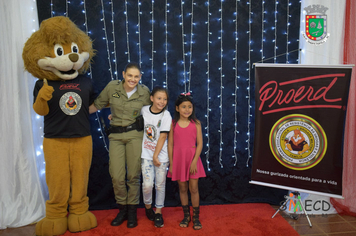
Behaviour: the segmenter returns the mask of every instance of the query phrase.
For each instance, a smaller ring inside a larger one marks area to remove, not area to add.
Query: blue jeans
[[[169,162],[162,163],[159,167],[155,167],[152,160],[142,159],[141,163],[142,171],[143,182],[142,186],[143,194],[143,198],[144,204],[148,205],[152,204],[152,190],[155,185],[156,192],[155,207],[158,208],[164,208],[165,193],[166,181],[167,169]]]

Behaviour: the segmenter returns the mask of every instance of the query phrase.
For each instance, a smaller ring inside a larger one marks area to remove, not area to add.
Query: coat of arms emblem
[[[306,11],[305,22],[305,34],[303,34],[307,41],[311,43],[321,41],[321,42],[325,42],[329,35],[327,32],[327,15],[325,14],[328,9],[328,8],[321,5],[311,5],[303,9]]]

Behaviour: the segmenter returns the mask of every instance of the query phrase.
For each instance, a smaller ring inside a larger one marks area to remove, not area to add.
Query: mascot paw
[[[69,214],[68,219],[68,228],[70,232],[76,232],[85,231],[96,227],[97,225],[97,221],[95,215],[88,211],[87,212],[81,215],[71,214]]]
[[[40,221],[36,224],[36,235],[41,236],[45,236],[60,235],[64,234],[67,230],[68,226],[68,222],[67,217],[51,219],[50,219],[46,217]]]
[[[38,97],[39,97],[43,98],[46,102],[47,101],[51,100],[53,92],[54,92],[54,88],[53,87],[48,85],[47,79],[44,79],[43,82],[43,87],[39,90]]]

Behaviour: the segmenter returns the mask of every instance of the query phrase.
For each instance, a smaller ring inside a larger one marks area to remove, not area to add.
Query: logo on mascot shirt
[[[279,163],[288,168],[296,170],[304,170],[309,169],[317,165],[323,158],[326,152],[327,146],[327,139],[324,131],[320,124],[310,117],[300,114],[292,114],[281,118],[274,125],[271,130],[269,138],[269,142],[271,150],[274,156]]]
[[[65,84],[61,85],[59,89],[62,90],[68,90],[73,89],[81,91],[80,87],[79,89],[79,84],[71,83],[67,84]]]
[[[79,111],[81,108],[82,104],[82,100],[80,96],[77,93],[73,92],[66,92],[61,98],[59,102],[59,105],[62,111],[67,115],[76,115]]]

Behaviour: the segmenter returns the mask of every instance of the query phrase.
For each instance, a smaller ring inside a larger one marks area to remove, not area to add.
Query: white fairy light
[[[187,93],[186,82],[186,76],[185,59],[185,52],[184,48],[185,46],[185,42],[184,35],[185,37],[184,30],[184,12],[183,10],[184,2],[185,1],[181,0],[181,16],[180,14],[181,19],[181,23],[182,39],[182,58],[183,70],[184,88],[185,86],[184,92]]]
[[[138,38],[138,47],[139,63],[141,69],[142,67],[142,57],[141,40],[141,29],[140,20],[141,22],[140,16],[142,13],[140,9],[141,8],[141,4],[140,0],[138,0],[137,4],[138,6],[138,14],[137,12],[138,18],[137,30]],[[140,83],[142,83],[142,80],[140,80]],[[142,73],[143,75],[143,72]]]
[[[289,1],[289,0],[287,2],[287,17],[286,22],[287,20],[286,33],[286,63],[289,63],[289,43],[290,45],[289,38],[289,29],[290,21],[289,23],[290,14],[289,16],[290,5],[291,5]]]
[[[97,130],[100,132],[99,139],[100,137],[103,141],[105,149],[109,152],[107,143],[105,138],[103,138],[104,136],[103,130],[101,126],[103,126],[102,125],[99,118],[98,112],[100,112],[101,111],[97,111],[95,114],[96,118],[95,117],[95,121],[97,121],[99,129]],[[86,0],[84,0],[80,3],[83,5],[83,9],[82,13],[84,14],[84,25],[86,30],[86,34],[89,35],[90,33],[90,31],[88,30],[86,6]],[[90,72],[88,74],[92,80],[92,69],[90,64],[89,69]]]
[[[51,0],[50,6],[51,12],[51,17],[55,16],[54,15],[53,6],[53,0]]]
[[[210,14],[211,16],[210,9],[210,4],[209,0],[208,0],[206,4],[207,6],[207,23],[206,21],[207,27],[207,56],[206,60],[207,64],[207,69],[206,73],[207,79],[207,107],[206,122],[207,124],[205,130],[206,128],[207,145],[206,143],[207,149],[206,153],[205,151],[206,156],[207,170],[210,171],[210,165],[209,159],[210,149],[209,124],[210,102],[210,54],[209,56],[210,48],[210,22]]]
[[[250,127],[251,121],[250,123],[251,109],[250,101],[251,97],[250,95],[251,77],[251,69],[250,71],[251,65],[251,27],[252,23],[251,16],[253,14],[251,8],[252,8],[250,3],[248,1],[249,7],[249,39],[248,43],[249,47],[248,62],[248,83],[247,92],[248,108],[247,127],[247,141],[246,139],[247,145],[247,149],[248,155],[246,163],[247,168],[248,167],[248,163],[250,158],[251,158],[250,144]]]
[[[223,77],[224,79],[223,70],[223,18],[222,20],[223,14],[223,1],[221,1],[220,4],[220,10],[219,8],[220,14],[220,62],[220,69],[219,67],[220,73],[220,95],[218,96],[220,100],[220,107],[219,105],[220,113],[220,125],[219,132],[220,138],[219,147],[220,145],[219,152],[219,163],[222,169],[223,167],[222,161],[223,141],[223,87]]]
[[[66,3],[66,12],[63,14],[68,17],[69,17],[68,10],[68,4],[71,2],[67,0]]]
[[[95,111],[95,117],[96,115],[95,121],[97,121],[99,127],[98,131],[99,131],[101,135],[99,135],[99,138],[103,140],[104,146],[108,153],[109,151],[108,146],[106,142],[106,139],[104,138],[105,136],[103,135],[105,135],[103,130],[102,128],[102,124],[101,124],[99,116],[100,111],[99,109],[96,113]]]
[[[233,148],[234,155],[232,156],[235,160],[234,165],[235,167],[237,163],[237,157],[236,153],[237,145],[236,147],[237,141],[237,134],[239,133],[237,129],[237,90],[239,89],[237,85],[238,83],[239,76],[238,75],[238,59],[237,61],[238,55],[237,53],[238,49],[238,4],[238,0],[236,1],[235,16],[235,21],[234,19],[235,25],[235,56],[234,60],[235,60],[234,64],[235,76],[235,82],[234,101],[234,105],[233,103],[234,109],[234,121],[235,119],[234,126],[234,150]]]
[[[151,90],[153,89],[153,85],[155,80],[154,77],[154,55],[155,51],[154,46],[154,0],[152,0],[151,3],[151,41],[151,59],[150,57],[151,63]]]
[[[114,18],[115,15],[114,10],[114,4],[112,0],[110,1],[111,7],[111,15],[112,29],[112,33],[113,41],[112,39],[113,47],[113,53],[112,53],[114,57],[114,61],[115,69],[114,73],[115,75],[115,79],[118,80],[117,62],[116,47],[115,29],[115,25]]]
[[[262,63],[264,59],[264,55],[263,52],[265,39],[264,36],[265,30],[264,28],[265,20],[264,16],[265,18],[265,1],[263,0],[262,3],[262,7],[261,11],[263,12],[261,12],[262,18],[261,23],[262,27],[261,34],[261,51],[260,49],[261,55],[261,61]]]
[[[169,12],[168,8],[169,4],[168,5],[167,0],[165,0],[165,64],[164,62],[165,68],[165,84],[164,86],[167,90],[168,88],[168,12]]]
[[[106,42],[107,53],[108,57],[109,71],[111,76],[111,80],[114,80],[112,72],[111,62],[111,58],[109,49],[109,45],[108,40],[106,26],[105,18],[104,7],[103,0],[101,0],[101,5],[102,17],[101,21],[103,22],[103,29],[105,37],[103,38]]]
[[[127,3],[128,5],[127,0],[125,0],[125,12],[124,12],[126,20],[125,29],[126,27],[126,38],[127,52],[126,50],[127,57],[127,61],[130,62],[130,53],[129,44],[129,40],[128,19],[127,5]]]
[[[86,30],[86,34],[89,35],[90,33],[88,30],[87,19],[86,4],[86,0],[84,0],[80,3],[83,5],[83,9],[82,13],[84,14],[85,23],[84,24]],[[89,72],[88,74],[92,80],[92,69],[90,64],[89,68]]]
[[[274,63],[276,63],[277,47],[277,12],[278,14],[277,8],[278,4],[278,0],[275,0],[275,10],[274,15],[275,19],[274,34],[275,38],[274,39]]]
[[[194,21],[194,17],[193,19],[194,13],[194,4],[195,6],[194,0],[192,0],[192,3],[191,8],[192,8],[191,13],[191,25],[190,42],[190,56],[189,69],[189,73],[188,88],[188,92],[190,92],[191,76],[192,61],[193,39],[193,35]]]
[[[254,61],[251,61],[253,57],[253,50],[257,49],[253,43],[253,36],[258,35],[260,30],[254,31],[255,24],[252,23],[254,17],[253,13],[259,13],[262,8],[261,18],[258,18],[261,23],[260,27],[262,27],[261,35],[257,36],[260,43],[260,52],[257,56],[262,62],[274,59],[274,63],[278,62],[277,58],[280,56],[285,55],[286,63],[295,63],[295,60],[290,57],[291,53],[298,50],[294,50],[295,40],[292,41],[292,28],[291,24],[293,17],[289,14],[295,10],[291,6],[291,2],[297,2],[293,0],[288,0],[282,4],[284,6],[278,6],[278,2],[277,0],[270,2],[263,0],[259,3],[262,6],[255,10],[259,12],[252,12],[253,6],[252,1],[247,2],[249,14],[249,22],[246,26],[248,29],[248,45],[245,44],[246,48],[248,47],[249,52],[245,56],[249,58],[246,60],[246,64],[241,66],[238,55],[239,54],[238,47],[242,48],[242,41],[238,39],[238,27],[243,24],[239,7],[240,7],[242,3],[246,4],[246,1],[235,0],[236,8],[235,16],[230,20],[235,22],[235,26],[228,26],[229,23],[224,23],[231,21],[223,18],[223,12],[225,14],[231,10],[222,12],[223,10],[222,6],[226,9],[230,7],[235,7],[230,3],[224,2],[224,0],[220,0],[220,8],[215,6],[217,6],[218,2],[207,0],[205,1],[205,5],[198,5],[202,3],[193,0],[189,2],[189,6],[184,4],[188,3],[181,0],[181,8],[179,12],[179,4],[175,10],[180,13],[178,21],[179,25],[168,25],[168,20],[171,15],[168,15],[170,8],[169,2],[172,1],[165,0],[163,4],[165,3],[165,9],[158,9],[161,3],[156,2],[156,4],[151,0],[152,4],[152,8],[147,6],[151,3],[149,1],[145,1],[145,6],[148,11],[145,10],[143,16],[141,0],[137,0],[137,18],[136,17],[136,12],[127,12],[131,9],[130,7],[131,1],[122,1],[125,6],[120,6],[123,4],[114,4],[114,0],[105,1],[101,0],[102,4],[102,12],[103,16],[99,16],[100,20],[103,21],[105,36],[102,38],[106,40],[107,53],[108,57],[109,65],[105,64],[104,69],[108,68],[113,78],[118,78],[117,67],[118,60],[126,60],[126,57],[122,57],[116,58],[116,53],[118,57],[119,55],[117,50],[125,51],[129,60],[134,56],[130,54],[134,51],[138,53],[138,63],[142,68],[142,59],[149,57],[151,64],[150,69],[151,67],[152,88],[155,80],[153,76],[157,76],[157,63],[155,66],[154,61],[164,63],[161,72],[166,74],[164,79],[162,73],[163,85],[168,89],[168,82],[169,70],[174,65],[168,65],[168,55],[174,55],[167,51],[171,50],[169,42],[169,30],[180,30],[176,27],[181,27],[182,36],[182,61],[183,67],[178,66],[183,69],[183,79],[179,71],[180,83],[184,79],[184,92],[190,92],[191,89],[195,90],[196,88],[190,86],[194,85],[190,82],[196,78],[192,72],[192,68],[194,72],[193,62],[195,64],[197,59],[204,58],[207,64],[206,73],[206,84],[201,86],[207,86],[206,103],[206,125],[205,129],[206,143],[205,152],[207,168],[209,172],[211,167],[210,164],[211,159],[210,157],[210,153],[213,148],[217,149],[217,142],[212,145],[210,137],[210,125],[212,125],[210,113],[213,109],[213,112],[221,116],[215,121],[214,119],[214,124],[220,121],[219,134],[220,132],[219,155],[219,163],[223,169],[222,163],[224,163],[224,155],[233,150],[226,150],[226,148],[231,148],[231,140],[228,140],[228,144],[223,144],[223,132],[226,128],[222,121],[229,116],[231,117],[231,123],[234,122],[234,143],[233,156],[236,167],[237,163],[237,159],[239,156],[241,144],[236,142],[242,139],[246,141],[247,145],[243,144],[244,148],[243,163],[247,157],[247,165],[248,167],[251,156],[250,144],[252,146],[251,139],[251,113],[251,90],[251,77],[253,77],[251,70]],[[193,45],[194,39],[198,40],[202,36],[194,34],[195,30],[197,32],[201,29],[196,27],[195,23],[199,24],[200,15],[197,15],[198,12],[208,16],[205,23],[207,27],[207,37],[203,39],[207,44],[206,52],[206,57],[203,55],[194,55],[199,53],[198,49],[200,45]],[[231,78],[235,76],[235,86],[233,94],[234,97],[227,96],[223,93],[225,84],[230,83],[225,78],[224,72],[226,76],[229,74]],[[217,80],[214,83],[220,83],[220,92],[218,86],[211,88],[210,66],[210,62],[214,63],[214,68],[219,67],[220,81],[217,81],[219,76],[213,79]],[[131,19],[134,17],[138,20],[136,33],[138,36],[137,47],[129,48],[130,44],[134,38],[131,32],[129,27],[133,19]],[[242,84],[247,90],[244,96],[246,99],[243,103],[248,102],[248,109],[244,108],[242,114],[238,114],[239,110],[237,104],[242,103],[238,99],[242,95],[238,85]],[[116,34],[114,33],[117,22],[114,22],[114,15],[116,20],[121,19],[127,21],[123,22],[121,26],[126,27],[122,34]],[[287,24],[286,31],[283,26],[283,34],[286,34],[286,38],[287,40],[281,43],[282,38],[277,33],[281,33],[281,29],[277,28],[283,20],[284,25],[287,19]],[[74,7],[69,0],[66,0],[65,16],[69,14],[68,10],[71,10],[71,16],[74,16]],[[107,20],[110,18],[108,5],[105,5],[106,12],[104,17],[104,4],[111,4],[112,32],[109,32],[111,24],[106,24],[105,19]],[[54,10],[59,9],[59,5],[53,5],[53,0],[51,0],[51,16],[59,15],[63,15],[65,12],[55,12]],[[165,30],[165,39],[162,38],[162,42],[161,45],[153,44],[153,40],[157,42],[156,38],[164,36],[157,33]],[[225,106],[232,106],[230,105],[224,104],[228,97],[235,100],[231,102],[234,109],[228,112]],[[83,12],[84,14],[86,31],[88,35],[92,33],[88,29],[85,5],[85,0],[81,0],[84,1],[84,8]],[[279,16],[278,10],[279,8],[287,12],[287,17],[279,18],[277,23],[277,16]],[[229,50],[233,50],[235,47],[234,55],[228,59],[224,58],[224,50],[231,55]],[[115,17],[114,10],[120,7],[120,12],[124,11],[125,17],[122,15]],[[235,37],[235,45],[229,43],[223,44],[223,42],[227,42],[227,38],[232,36]],[[239,128],[242,129],[241,124],[237,122],[242,119],[244,125],[244,129],[248,129],[243,133],[239,132]],[[218,95],[219,101],[215,100],[212,104],[210,96],[211,94]],[[286,53],[278,55],[278,47],[286,48]],[[141,44],[141,36],[146,35],[145,37],[145,41],[150,40],[150,43]],[[211,31],[213,24],[209,24],[213,22],[215,27],[213,34],[218,33],[217,37],[212,37],[212,33]],[[162,22],[155,22],[155,17],[157,21],[163,14],[163,10],[165,10],[164,21],[162,16]],[[187,27],[189,23],[191,24],[190,33],[190,37],[187,37]],[[118,39],[124,44],[116,47],[115,43]],[[266,59],[268,47],[271,52],[270,58]],[[241,71],[246,70],[246,78],[242,78]],[[225,59],[227,61],[234,57],[235,62],[225,63]],[[146,20],[150,17],[151,22],[141,22],[141,18]],[[215,155],[217,151],[214,150],[214,163],[217,158]],[[146,27],[141,32],[141,23]],[[211,55],[210,53],[210,48],[216,50]],[[267,13],[267,9],[271,8],[274,13],[270,12]],[[220,65],[216,66],[218,62],[218,56],[220,56]],[[150,30],[150,35],[146,34],[145,30]],[[219,45],[220,43],[220,54],[217,54]],[[89,76],[94,77],[91,72],[91,66]],[[235,70],[232,76],[231,67]],[[230,33],[235,29],[234,36]],[[102,127],[97,131],[103,132]],[[188,49],[188,40],[190,40],[190,44]],[[215,7],[210,8],[210,3]],[[161,53],[156,55],[156,50]],[[193,56],[193,48],[196,52]],[[248,120],[246,125],[245,116]],[[190,13],[190,2],[192,8]],[[226,33],[229,37],[222,35]],[[225,33],[223,30],[223,25],[225,28]],[[97,41],[98,36],[94,37]],[[181,58],[180,53],[177,57]],[[106,30],[109,36],[107,38]],[[112,42],[110,33],[112,33]],[[214,107],[211,111],[211,109],[214,103]],[[149,11],[152,15],[148,15]],[[240,22],[236,22],[239,18]],[[268,22],[269,18],[272,22]],[[151,27],[147,25],[151,23]],[[278,40],[277,44],[277,36],[279,36]],[[245,133],[248,135],[246,139]],[[91,22],[89,18],[89,25]],[[146,48],[141,47],[145,45]],[[240,55],[243,59],[245,57]],[[156,60],[153,59],[157,56]],[[105,140],[103,135],[102,139]],[[217,110],[219,107],[219,113]],[[239,12],[239,17],[237,15]],[[215,23],[220,21],[220,23]],[[140,33],[145,32],[145,34]]]

